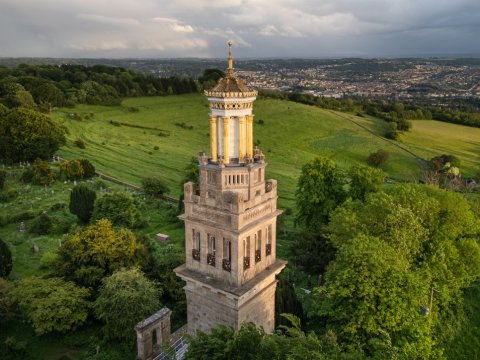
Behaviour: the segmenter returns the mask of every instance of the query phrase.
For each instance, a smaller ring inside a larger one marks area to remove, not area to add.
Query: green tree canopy
[[[82,230],[78,230],[75,234],[68,236],[58,251],[59,256],[58,269],[59,274],[82,285],[89,286],[97,286],[102,278],[121,268],[140,265],[143,261],[143,255],[144,247],[136,238],[134,234],[129,230],[124,229],[116,231],[109,220],[102,219]]]
[[[348,201],[333,212],[329,226],[331,241],[338,251],[336,260],[330,265],[325,286],[318,291],[317,303],[320,314],[328,319],[349,343],[366,342],[385,331],[392,343],[414,358],[426,358],[438,355],[437,351],[456,333],[462,308],[462,290],[480,276],[480,221],[472,210],[468,201],[460,194],[423,185],[394,185],[381,192],[368,195],[365,201]],[[423,320],[417,316],[419,305],[429,306],[428,298],[433,286],[436,290],[432,311],[436,316]],[[433,338],[438,341],[434,348]]]
[[[386,175],[382,170],[366,166],[357,166],[351,168],[349,172],[350,184],[349,195],[354,199],[359,199],[363,201],[368,193],[377,192],[380,188],[380,186],[384,183]]]
[[[345,200],[346,194],[344,188],[344,179],[341,173],[337,168],[335,163],[326,158],[317,158],[312,161],[304,165],[298,182],[296,194],[298,212],[296,221],[308,230],[316,232],[320,230],[323,225],[327,223],[330,213],[340,204]]]
[[[64,332],[69,330],[74,326],[83,324],[86,321],[90,304],[87,299],[90,294],[88,289],[78,287],[72,282],[67,282],[59,278],[42,279],[37,277],[30,277],[20,281],[11,292],[16,299],[27,318],[32,325],[37,335],[45,334],[53,331]]]
[[[160,292],[155,283],[146,278],[144,274],[137,268],[126,270],[119,270],[103,280],[103,284],[100,289],[98,298],[95,302],[94,306],[96,317],[104,322],[104,332],[106,337],[110,339],[116,339],[131,342],[135,339],[134,327],[138,322],[154,313],[160,309]]]
[[[0,161],[10,163],[22,161],[32,161],[37,158],[44,159],[49,159],[58,150],[59,146],[65,143],[65,137],[66,129],[62,126],[56,124],[43,114],[30,110],[22,108],[16,108],[0,114]]]
[[[130,228],[134,227],[139,215],[138,211],[131,197],[123,192],[114,192],[112,193],[108,193],[99,198],[95,201],[94,208],[92,215],[92,220],[106,219],[110,220],[115,226],[121,226]]]
[[[69,209],[71,213],[76,214],[80,222],[84,223],[88,223],[92,215],[93,210],[96,197],[96,192],[87,186],[83,184],[79,184],[73,188],[70,194],[70,198]]]

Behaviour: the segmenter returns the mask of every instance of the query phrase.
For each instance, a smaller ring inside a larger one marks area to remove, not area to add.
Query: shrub
[[[0,240],[0,277],[6,278],[10,274],[13,265],[11,252],[7,244],[1,239]]]
[[[120,270],[103,280],[103,284],[100,290],[94,306],[96,317],[105,322],[104,328],[105,336],[110,339],[118,339],[126,342],[131,342],[134,338],[134,333],[132,329],[138,322],[147,316],[158,310],[160,306],[159,298],[161,294],[155,283],[149,280],[138,268],[126,270]]]
[[[1,191],[4,187],[6,181],[7,173],[5,170],[0,170],[0,189]]]
[[[390,156],[388,152],[386,150],[380,149],[370,154],[367,160],[367,163],[372,166],[378,167],[384,165],[388,162]]]
[[[264,125],[265,123],[263,119],[259,119],[258,122],[259,125]]]
[[[34,169],[32,167],[28,167],[30,168],[25,169],[22,174],[20,178],[21,181],[25,183],[29,183],[33,182],[34,173]]]
[[[46,252],[41,256],[40,261],[40,267],[45,269],[52,268],[55,264],[58,258],[58,256],[56,253],[52,252]]]
[[[30,226],[30,232],[37,235],[46,235],[50,233],[52,231],[53,227],[53,221],[51,217],[46,213],[44,212],[35,218],[32,222]]]
[[[87,179],[95,176],[95,169],[94,165],[88,160],[86,159],[82,159],[81,158],[80,163],[83,169],[83,178]]]
[[[78,179],[82,178],[84,174],[84,171],[80,161],[78,160],[67,160],[63,162],[62,162],[60,166],[60,172],[65,175],[67,179],[71,180]]]
[[[78,148],[85,149],[86,146],[84,141],[81,139],[76,139],[74,142],[74,143]]]
[[[412,125],[412,123],[411,122],[404,119],[402,119],[398,121],[398,126],[397,124],[398,130],[403,131],[409,131],[411,129]]]
[[[143,189],[146,194],[155,196],[157,195],[161,195],[168,192],[170,190],[169,189],[164,180],[158,177],[148,177],[150,178],[146,178],[142,179],[142,185]]]
[[[93,220],[108,219],[116,226],[122,226],[130,228],[133,228],[138,217],[138,211],[131,197],[124,193],[118,192],[108,193],[95,201],[92,217]]]
[[[154,146],[154,150],[159,150],[159,146]]]
[[[76,215],[80,222],[84,223],[88,223],[92,215],[93,210],[96,197],[96,192],[85,185],[81,184],[73,188],[70,194],[70,200],[69,209],[71,213]]]
[[[399,135],[398,131],[395,131],[391,130],[385,133],[385,138],[392,140],[398,140]]]
[[[53,331],[64,332],[70,330],[72,327],[83,324],[87,318],[90,305],[87,300],[90,294],[90,290],[78,287],[72,282],[67,282],[60,278],[54,278],[44,279],[36,277],[30,277],[20,281],[12,291],[12,295],[18,300],[20,307],[25,314],[27,319],[31,322],[37,335],[42,335]]]
[[[4,202],[6,203],[11,201],[17,198],[18,196],[19,195],[17,190],[13,189],[4,189],[6,190],[0,191],[0,203]]]
[[[33,164],[33,177],[32,182],[39,185],[49,185],[55,181],[55,175],[48,162],[43,160],[37,159]]]

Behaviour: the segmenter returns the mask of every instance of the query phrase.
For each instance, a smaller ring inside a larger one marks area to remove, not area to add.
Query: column
[[[223,117],[223,130],[224,134],[223,145],[223,150],[224,162],[225,164],[229,164],[229,149],[230,146],[229,141],[229,117]]]
[[[253,157],[253,115],[247,115],[247,148],[246,152],[248,157]]]
[[[211,116],[210,121],[210,142],[211,156],[211,160],[215,162],[217,161],[217,120],[216,116]]]
[[[246,141],[245,136],[245,116],[240,116],[239,119],[239,163],[240,163],[244,162]]]

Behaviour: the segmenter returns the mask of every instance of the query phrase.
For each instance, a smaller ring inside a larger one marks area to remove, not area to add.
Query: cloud
[[[141,24],[138,20],[129,18],[118,18],[106,16],[98,14],[84,14],[82,13],[77,15],[78,18],[86,20],[92,21],[109,25],[119,25],[126,26],[124,25],[133,26],[137,26]]]
[[[3,56],[79,56],[152,57],[205,56],[224,57],[226,53],[226,40],[233,39],[235,46],[235,55],[249,57],[351,55],[411,54],[421,51],[436,53],[480,53],[477,35],[480,31],[480,1],[473,0],[269,0],[268,5],[262,0],[179,0],[171,1],[161,0],[86,0],[21,0],[0,0],[0,46]]]

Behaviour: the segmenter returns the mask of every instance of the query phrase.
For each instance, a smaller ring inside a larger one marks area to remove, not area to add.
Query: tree
[[[303,304],[298,298],[295,291],[294,285],[290,279],[289,274],[283,273],[278,277],[278,282],[275,294],[275,323],[277,327],[280,325],[288,325],[288,321],[285,321],[285,318],[280,315],[286,313],[291,314],[297,317],[300,321],[304,321],[304,315]]]
[[[380,338],[382,333],[388,333],[394,340],[394,345],[401,347],[408,358],[427,358],[432,352],[433,342],[429,320],[424,318],[419,311],[419,304],[428,304],[429,278],[418,273],[409,271],[408,261],[402,257],[390,246],[378,238],[367,236],[360,236],[347,245],[340,247],[336,259],[327,273],[325,286],[315,292],[318,315],[326,317],[329,325],[335,329],[345,342],[352,344],[358,343],[367,345],[373,339]]]
[[[48,104],[49,108],[57,106],[63,106],[65,103],[65,97],[62,91],[58,87],[51,83],[46,82],[32,89],[32,94],[35,99],[37,103],[44,103]]]
[[[99,296],[95,302],[94,307],[96,317],[104,322],[104,333],[107,338],[131,342],[135,339],[134,327],[138,322],[159,310],[160,306],[159,298],[161,294],[155,283],[146,278],[144,274],[137,268],[126,270],[120,270],[105,278],[99,292]]]
[[[87,299],[90,294],[88,289],[78,287],[72,282],[68,282],[58,278],[43,279],[36,277],[31,277],[21,280],[11,292],[18,302],[22,310],[33,327],[37,335],[42,335],[53,331],[66,332],[75,326],[83,324],[87,318],[90,305]]]
[[[308,230],[316,232],[320,230],[322,226],[326,224],[330,213],[340,204],[345,200],[346,194],[343,187],[344,183],[343,176],[337,168],[335,163],[326,158],[317,158],[312,161],[304,165],[298,181],[296,195],[298,212],[296,222],[304,226]]]
[[[320,360],[338,360],[367,359],[364,353],[353,345],[348,348],[341,348],[336,340],[336,335],[330,331],[320,337],[313,333],[307,335],[301,330],[299,319],[289,314],[282,314],[290,326],[281,325],[276,333],[269,335],[262,330],[257,328],[251,323],[244,323],[238,331],[222,325],[213,328],[209,334],[198,331],[195,337],[189,337],[189,346],[185,358],[198,360],[221,359],[230,359],[235,360],[252,359],[301,360],[305,359]],[[382,360],[388,358],[397,358],[392,350],[377,345],[369,355],[368,359]]]
[[[60,172],[65,175],[67,179],[72,180],[81,179],[84,175],[84,170],[83,168],[80,160],[65,160],[67,161],[63,161],[60,165]]]
[[[32,166],[33,173],[32,182],[39,185],[49,185],[55,181],[55,174],[51,168],[48,162],[40,159],[36,159]]]
[[[131,197],[124,193],[120,192],[115,192],[111,193],[108,193],[99,198],[95,201],[94,208],[92,215],[92,220],[106,219],[110,220],[115,226],[122,226],[130,228],[134,227],[139,215],[138,211]]]
[[[98,286],[102,278],[109,275],[114,271],[126,267],[141,265],[144,260],[143,245],[138,241],[133,233],[129,230],[124,229],[115,231],[110,221],[106,219],[102,219],[84,229],[80,229],[74,234],[68,236],[58,251],[59,259],[57,266],[58,273],[68,279],[73,280],[78,284],[90,287]]]
[[[385,174],[382,170],[369,167],[365,166],[357,166],[351,168],[349,172],[350,184],[349,195],[354,199],[366,200],[365,199],[366,194],[373,192],[377,192],[385,180]]]
[[[419,359],[436,338],[438,344],[445,344],[452,338],[459,327],[462,310],[462,290],[480,276],[480,246],[477,240],[480,235],[480,221],[468,202],[461,194],[423,185],[409,185],[388,186],[385,191],[372,194],[363,201],[349,201],[334,211],[329,225],[330,239],[337,250],[337,257],[327,272],[327,284],[317,299],[319,313],[337,323],[348,342],[365,341],[376,333],[385,331],[394,344],[407,352],[416,348],[419,352],[410,356]],[[390,316],[409,324],[409,316],[405,304],[413,304],[429,306],[428,297],[432,287],[438,290],[432,305],[436,315],[430,318],[431,324],[426,329],[412,317],[411,329],[401,328]],[[380,311],[377,306],[384,303],[388,306]],[[379,314],[385,315],[382,319],[378,319]],[[415,294],[417,289],[421,289],[421,293]]]
[[[95,170],[96,172],[94,165],[87,159],[82,159],[81,158],[80,163],[83,169],[83,177],[86,179],[91,178],[95,176]]]
[[[40,214],[40,215],[33,219],[29,231],[34,234],[39,235],[46,235],[50,233],[52,231],[53,227],[53,221],[51,217],[45,212],[44,212]]]
[[[66,128],[53,122],[45,115],[34,111],[22,108],[16,108],[0,114],[0,160],[4,162],[11,163],[22,161],[32,161],[38,158],[43,159],[49,159],[58,150],[59,146],[65,143],[65,138]]]
[[[88,223],[92,215],[93,210],[96,197],[96,192],[84,184],[80,184],[73,188],[70,194],[70,198],[69,209],[71,213],[76,215],[80,222],[84,223]]]
[[[13,266],[12,259],[12,255],[10,250],[7,244],[1,239],[0,240],[0,277],[3,278],[7,278],[11,271]]]
[[[302,231],[294,236],[290,248],[291,253],[295,261],[295,266],[299,266],[303,271],[316,276],[325,272],[329,264],[335,257],[335,249],[331,244],[328,238],[325,234]]]
[[[377,150],[377,151],[370,154],[367,160],[367,163],[372,166],[379,167],[386,164],[388,162],[390,154],[385,150],[381,149]]]
[[[167,185],[163,179],[159,177],[149,177],[147,178],[143,178],[142,181],[142,185],[143,189],[146,194],[154,196],[163,195],[163,194],[168,192],[169,190],[168,186]]]

